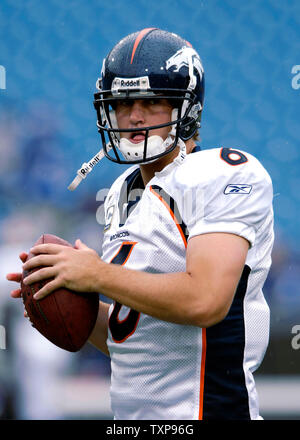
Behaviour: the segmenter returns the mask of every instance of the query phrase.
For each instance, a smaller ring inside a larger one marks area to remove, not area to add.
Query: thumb
[[[79,239],[78,238],[75,242],[75,248],[81,250],[87,250],[90,248],[85,244]]]

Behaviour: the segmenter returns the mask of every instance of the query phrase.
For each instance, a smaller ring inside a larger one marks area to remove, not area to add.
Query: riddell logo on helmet
[[[140,85],[140,81],[139,79],[137,80],[121,80],[120,85],[122,87],[139,87]]]
[[[116,77],[113,81],[112,86],[112,90],[113,92],[117,92],[118,90],[127,89],[133,89],[144,90],[150,87],[149,83],[149,79],[146,75],[145,77],[131,78],[120,78]]]

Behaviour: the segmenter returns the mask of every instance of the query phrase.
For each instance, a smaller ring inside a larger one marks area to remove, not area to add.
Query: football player
[[[105,222],[102,257],[77,239],[75,249],[52,244],[39,245],[30,250],[37,255],[23,265],[26,270],[46,266],[24,279],[29,284],[46,278],[54,278],[35,295],[38,300],[61,286],[80,291],[100,292],[113,300],[111,305],[101,301],[97,323],[90,338],[91,342],[111,358],[111,404],[115,419],[261,419],[253,373],[261,363],[268,344],[269,332],[269,309],[261,290],[270,268],[273,236],[272,183],[267,172],[255,157],[234,147],[199,150],[197,140],[204,100],[204,71],[200,57],[190,43],[174,34],[153,27],[129,35],[120,41],[104,60],[94,104],[105,156],[113,162],[132,164],[113,184],[105,200]],[[9,274],[8,279],[19,281],[21,274]],[[11,296],[20,297],[19,288]]]

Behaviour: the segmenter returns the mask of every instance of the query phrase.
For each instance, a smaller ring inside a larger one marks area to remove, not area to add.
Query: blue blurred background
[[[273,179],[276,242],[273,253],[273,266],[265,286],[265,294],[272,311],[270,346],[258,375],[264,414],[268,417],[298,417],[300,413],[300,399],[294,401],[291,393],[280,409],[273,407],[267,393],[274,395],[280,384],[292,393],[299,385],[300,351],[291,344],[293,327],[300,324],[300,234],[299,219],[300,151],[298,146],[300,135],[300,80],[296,75],[300,68],[300,1],[254,0],[247,2],[236,0],[162,0],[154,3],[147,0],[127,1],[71,0],[64,2],[57,0],[0,0],[0,149],[0,255],[1,261],[0,324],[5,331],[5,349],[0,343],[0,418],[111,418],[108,399],[109,364],[106,358],[88,345],[78,354],[65,353],[45,343],[22,317],[21,303],[9,299],[10,284],[5,281],[5,273],[20,268],[18,253],[27,249],[44,232],[57,234],[72,242],[78,237],[101,253],[102,229],[97,214],[101,201],[96,195],[99,190],[107,188],[126,167],[103,160],[74,193],[66,190],[81,164],[91,158],[101,148],[96,126],[96,114],[92,104],[96,80],[99,76],[103,59],[111,48],[125,35],[147,27],[157,27],[177,33],[191,42],[202,58],[206,76],[206,92],[201,131],[201,145],[203,149],[219,146],[240,148],[255,155],[267,169]],[[32,371],[32,382],[25,383],[19,379],[19,370]],[[52,395],[46,384],[53,380]],[[43,387],[37,379],[38,370]]]

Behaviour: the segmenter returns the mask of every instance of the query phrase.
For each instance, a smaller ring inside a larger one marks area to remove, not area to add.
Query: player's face
[[[119,129],[141,128],[141,131],[135,132],[120,132],[121,137],[124,137],[134,144],[144,141],[145,137],[145,131],[143,131],[143,127],[152,126],[167,123],[171,121],[172,107],[166,99],[147,99],[143,100],[122,100],[118,101],[115,112]],[[157,135],[161,137],[165,140],[172,126],[168,126],[149,131],[149,136]]]

